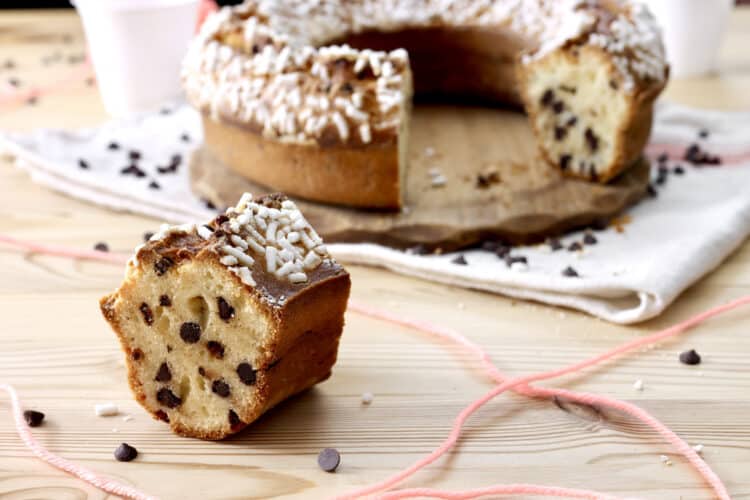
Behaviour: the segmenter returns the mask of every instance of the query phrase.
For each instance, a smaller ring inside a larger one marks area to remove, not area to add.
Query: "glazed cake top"
[[[153,266],[157,275],[165,273],[177,260],[186,256],[195,256],[202,252],[214,253],[219,262],[235,275],[247,286],[259,292],[262,299],[273,306],[281,306],[293,295],[313,283],[345,272],[342,266],[335,262],[328,252],[322,240],[293,202],[282,195],[268,195],[255,200],[246,192],[237,205],[207,224],[187,224],[176,226],[162,225],[159,232],[152,236],[149,241],[136,249],[131,265],[136,266],[151,252],[158,254]]]
[[[183,81],[188,98],[197,108],[247,126],[275,140],[298,143],[366,144],[392,138],[411,97],[411,76],[407,51],[400,49],[388,52],[325,44],[348,35],[369,31],[396,31],[407,28],[457,27],[487,27],[511,31],[529,47],[521,61],[531,61],[569,43],[592,44],[609,52],[628,92],[636,92],[641,85],[660,84],[668,77],[660,30],[648,10],[642,4],[624,0],[249,0],[240,6],[223,8],[208,18],[190,49],[183,66]]]

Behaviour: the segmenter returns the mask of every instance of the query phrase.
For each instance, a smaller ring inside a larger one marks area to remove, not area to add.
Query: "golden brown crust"
[[[399,179],[399,149],[395,137],[364,146],[350,147],[339,144],[322,147],[317,144],[287,144],[267,139],[248,129],[224,122],[218,122],[204,114],[203,121],[206,147],[222,162],[240,174],[259,183],[290,194],[318,201],[345,205],[391,209],[400,208],[402,196]]]

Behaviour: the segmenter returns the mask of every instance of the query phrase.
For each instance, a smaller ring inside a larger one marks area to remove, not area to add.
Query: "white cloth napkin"
[[[614,227],[592,233],[598,243],[583,245],[583,251],[567,251],[569,244],[583,241],[583,232],[572,233],[561,239],[565,249],[554,251],[547,245],[515,247],[511,255],[527,257],[528,265],[509,266],[493,253],[478,249],[461,252],[468,264],[452,263],[459,254],[415,255],[373,244],[331,244],[330,251],[340,261],[386,267],[394,271],[434,281],[574,308],[616,323],[634,323],[658,315],[687,287],[715,267],[744,241],[750,230],[750,114],[701,111],[664,103],[658,107],[649,152],[653,157],[664,151],[671,153],[666,183],[657,186],[658,197],[645,199],[627,212],[618,229]],[[176,223],[210,218],[215,212],[190,192],[186,164],[190,150],[201,142],[200,116],[185,105],[175,105],[170,113],[157,113],[128,120],[107,123],[97,128],[76,131],[54,130],[0,134],[0,150],[15,156],[17,166],[29,172],[35,181],[69,195],[118,210],[128,210]],[[693,166],[681,160],[687,145],[694,142],[724,160],[721,166]],[[128,154],[133,149],[142,155],[139,164],[146,174],[143,178],[119,173],[129,164]],[[175,153],[183,158],[175,173],[159,174],[156,168],[169,165]],[[562,271],[571,266],[580,276],[564,277]],[[699,130],[710,130],[710,136],[699,139]],[[117,150],[107,149],[113,140],[121,147]],[[681,176],[673,172],[678,164],[685,171]],[[84,170],[78,163],[82,158],[89,168]],[[160,188],[148,186],[154,180]]]

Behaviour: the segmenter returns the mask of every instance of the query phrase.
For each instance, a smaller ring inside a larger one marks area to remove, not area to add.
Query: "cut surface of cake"
[[[328,378],[336,359],[350,287],[349,273],[331,258],[321,240],[293,202],[278,194],[255,199],[245,194],[237,206],[204,225],[165,226],[144,245],[140,246],[127,266],[125,280],[115,292],[100,299],[101,311],[119,338],[126,357],[129,383],[138,402],[156,418],[164,421],[178,434],[205,439],[221,439],[242,429],[279,402]]]
[[[524,107],[541,157],[566,175],[605,183],[636,162],[642,152],[651,128],[653,103],[665,85],[669,74],[659,27],[644,5],[631,0],[409,0],[348,2],[341,0],[247,0],[241,5],[220,10],[206,22],[190,49],[183,66],[183,83],[189,100],[203,115],[207,149],[218,159],[250,180],[306,199],[353,206],[394,209],[403,206],[408,165],[408,132],[412,95],[458,96]],[[270,161],[277,166],[272,170],[264,166]]]

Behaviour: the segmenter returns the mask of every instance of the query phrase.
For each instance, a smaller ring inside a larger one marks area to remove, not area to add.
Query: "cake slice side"
[[[321,258],[315,269],[308,269],[306,282],[297,276],[294,281],[266,270],[267,263],[245,254],[252,262],[245,273],[220,250],[240,237],[229,227],[244,211],[237,211],[203,228],[201,237],[197,229],[172,229],[141,248],[128,266],[125,279],[119,289],[101,299],[101,310],[117,335],[125,352],[129,383],[138,402],[156,418],[167,422],[177,434],[204,439],[221,439],[244,428],[277,403],[327,378],[335,361],[350,285],[348,273],[329,257]]]

